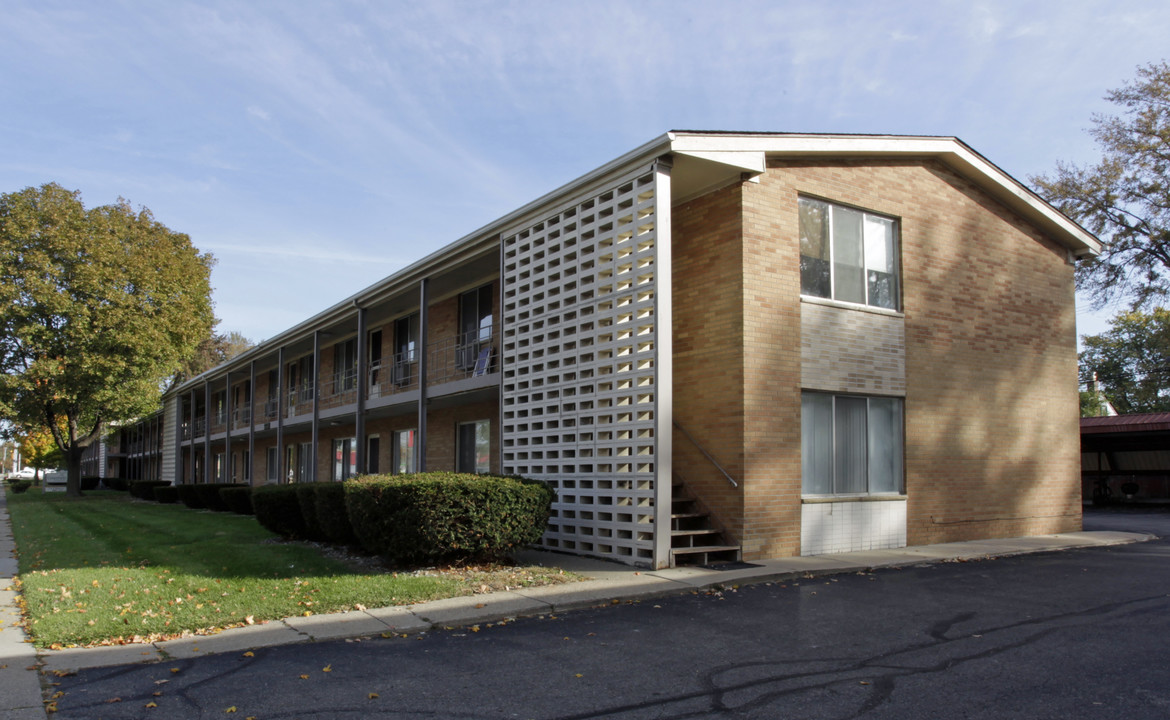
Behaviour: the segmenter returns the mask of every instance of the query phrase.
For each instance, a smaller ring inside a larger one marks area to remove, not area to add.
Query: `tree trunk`
[[[70,497],[82,497],[81,482],[81,464],[84,448],[78,446],[75,442],[66,454],[67,466],[67,476],[66,495]]]

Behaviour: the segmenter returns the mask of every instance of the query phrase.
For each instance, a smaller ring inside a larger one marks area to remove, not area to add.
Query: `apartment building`
[[[1080,481],[1073,271],[1075,261],[1099,252],[1099,241],[956,138],[672,131],[481,228],[165,395],[161,474],[179,483],[228,480],[258,484],[343,479],[360,473],[450,470],[519,474],[549,481],[559,493],[543,543],[548,548],[654,567],[734,556],[747,560],[1080,529]]]

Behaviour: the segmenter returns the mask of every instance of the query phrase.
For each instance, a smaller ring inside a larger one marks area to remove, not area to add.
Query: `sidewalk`
[[[16,624],[22,619],[13,582],[18,569],[12,532],[6,504],[6,491],[0,487],[0,699],[0,720],[45,720],[35,648],[27,642],[23,628]]]
[[[0,491],[0,640],[0,682],[0,696],[11,709],[0,708],[0,720],[43,720],[38,661],[43,672],[59,671],[186,658],[270,646],[390,633],[406,634],[559,612],[619,602],[679,594],[705,588],[861,571],[874,568],[999,557],[1076,548],[1143,542],[1155,537],[1144,533],[1102,531],[955,543],[732,564],[725,569],[685,567],[654,571],[603,561],[536,550],[525,551],[516,559],[523,563],[559,567],[588,578],[582,582],[455,598],[410,605],[286,619],[243,628],[228,629],[216,635],[192,637],[147,644],[40,651],[39,658],[19,627],[12,625],[19,617],[10,580],[17,571],[5,500]]]

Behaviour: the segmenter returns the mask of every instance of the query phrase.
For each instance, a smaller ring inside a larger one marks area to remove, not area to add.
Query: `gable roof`
[[[956,137],[673,130],[666,133],[533,200],[288,329],[261,342],[239,356],[169,390],[166,395],[174,394],[271,352],[279,346],[310,334],[315,327],[363,307],[388,293],[467,258],[490,252],[502,233],[548,211],[553,206],[665,155],[693,161],[690,168],[672,180],[676,199],[743,176],[764,173],[767,157],[929,157],[938,159],[1051,236],[1075,257],[1091,257],[1100,253],[1099,240]]]

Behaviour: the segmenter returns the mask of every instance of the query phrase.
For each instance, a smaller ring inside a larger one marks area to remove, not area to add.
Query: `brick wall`
[[[769,171],[756,183],[743,183],[744,203],[744,341],[745,371],[744,394],[745,418],[745,531],[743,549],[744,559],[799,555],[801,474],[800,455],[800,330],[798,221],[796,196],[786,187],[782,175]]]
[[[804,389],[883,395],[904,396],[906,387],[905,368],[905,336],[903,319],[885,314],[828,306],[809,301],[801,304],[801,384]]]
[[[745,224],[745,287],[767,263],[747,250],[756,238],[778,258],[772,280],[745,289],[745,308],[755,301],[759,310],[808,311],[813,305],[794,300],[799,292],[796,198],[801,192],[900,218],[906,358],[906,473],[909,544],[1078,530],[1080,524],[1075,332],[1072,270],[1061,247],[1024,223],[969,182],[936,161],[816,161],[773,161],[759,185],[745,184],[745,198],[760,196],[760,206],[745,201],[745,217],[758,207],[760,222],[773,225],[756,236],[749,216]],[[772,393],[754,393],[751,381],[745,383],[748,426],[759,425],[762,439],[786,428],[774,422],[781,407],[791,430],[773,448],[785,448],[791,459],[788,472],[775,475],[799,497],[799,382],[778,384],[771,408],[751,409]],[[780,333],[756,332],[748,319],[747,368],[759,357],[762,373],[787,374],[783,353],[765,346]],[[775,537],[771,549],[788,548],[788,540]],[[761,463],[777,455],[760,453]],[[748,508],[763,505],[748,498]]]
[[[674,419],[739,482],[744,475],[744,384],[741,222],[741,197],[738,185],[726,188],[672,208],[673,380]],[[700,498],[728,533],[739,539],[743,531],[743,492],[733,487],[689,440],[676,429],[673,439],[673,467],[692,493]]]

